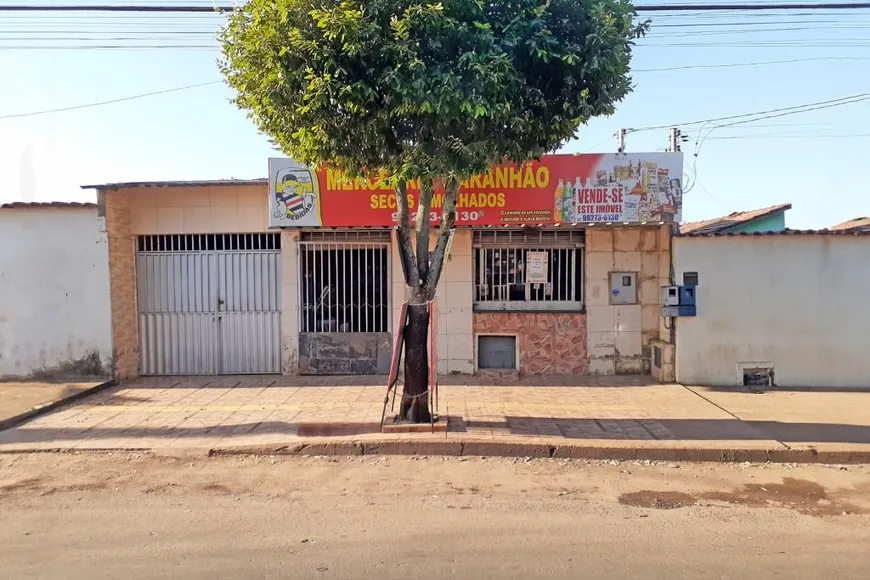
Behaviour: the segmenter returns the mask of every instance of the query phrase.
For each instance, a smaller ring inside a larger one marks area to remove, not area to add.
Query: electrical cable
[[[110,104],[164,94],[223,83],[223,81],[210,81],[212,82],[201,83],[135,95],[109,100],[90,103],[47,110],[35,111],[26,113],[12,114],[0,116],[0,120],[18,118],[22,118],[46,114],[69,111]]]
[[[840,106],[870,99],[870,93],[861,93],[846,97],[792,106],[749,113],[693,121],[636,128],[628,128],[627,132],[633,133],[637,132],[683,126],[698,125],[748,117],[755,117],[772,113],[777,113],[786,112],[781,115],[772,115],[764,117],[760,117],[756,120],[774,118],[788,114],[796,114],[836,106]]]

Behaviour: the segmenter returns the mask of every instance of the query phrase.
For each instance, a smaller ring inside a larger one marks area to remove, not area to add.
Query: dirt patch
[[[696,498],[686,493],[670,491],[658,491],[642,490],[636,492],[626,493],[619,496],[618,500],[620,504],[636,507],[641,507],[655,509],[676,509],[692,505],[696,502]]]
[[[102,491],[108,488],[108,485],[104,482],[96,482],[92,483],[85,483],[68,485],[52,486],[47,487],[42,491],[41,495],[45,496],[57,493],[90,492]]]
[[[39,477],[29,478],[7,484],[0,485],[0,493],[11,493],[23,491],[31,491],[39,489],[43,479]]]
[[[206,492],[224,494],[229,494],[233,493],[231,489],[225,485],[216,483],[199,486],[201,490]]]
[[[619,503],[629,506],[656,509],[675,509],[692,505],[699,500],[715,501],[750,507],[782,507],[794,510],[806,515],[823,516],[870,513],[870,511],[831,495],[822,485],[809,480],[785,477],[781,483],[745,484],[741,487],[730,491],[714,491],[691,494],[681,492],[644,490],[622,494],[618,499]]]
[[[104,490],[108,485],[104,482],[97,482],[79,483],[64,485],[51,485],[50,481],[40,477],[26,479],[8,484],[0,485],[0,494],[26,493],[31,492],[43,496],[58,493],[83,492],[91,492]]]
[[[815,482],[796,478],[784,477],[782,483],[746,484],[740,489],[729,492],[712,492],[703,494],[704,499],[713,500],[754,507],[782,506],[808,515],[821,516],[866,513],[862,508],[831,496],[826,488]]]
[[[98,351],[91,351],[84,356],[78,359],[71,359],[64,361],[52,367],[46,367],[39,369],[33,371],[29,377],[30,379],[46,381],[60,381],[86,377],[107,377],[111,374],[110,369],[105,367]]]

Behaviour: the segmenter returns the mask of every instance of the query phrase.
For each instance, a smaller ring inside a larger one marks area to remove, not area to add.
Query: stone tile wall
[[[661,298],[661,287],[670,283],[670,225],[657,227],[591,228],[586,231],[586,303],[588,318],[588,337],[589,371],[593,374],[624,374],[651,373],[652,343],[662,337]],[[611,305],[609,279],[611,272],[637,272],[638,303],[634,305]]]
[[[473,328],[475,336],[482,334],[512,334],[517,336],[519,355],[519,372],[527,374],[548,374],[581,375],[588,374],[586,315],[579,313],[475,312],[473,316]]]

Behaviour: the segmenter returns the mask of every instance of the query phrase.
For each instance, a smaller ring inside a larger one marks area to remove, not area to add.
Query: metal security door
[[[239,250],[227,252],[217,252],[218,296],[217,314],[219,342],[219,373],[224,374],[281,373],[280,349],[281,339],[280,298],[280,251]]]
[[[140,236],[138,244],[137,263],[140,333],[140,371],[142,375],[185,375],[253,373],[280,373],[280,237],[276,234],[219,234],[215,235],[176,235]]]

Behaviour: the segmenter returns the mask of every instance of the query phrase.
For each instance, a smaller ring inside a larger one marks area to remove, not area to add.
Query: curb
[[[36,417],[50,412],[60,407],[80,399],[94,394],[106,388],[115,384],[113,379],[90,388],[71,395],[31,409],[22,413],[0,421],[0,431],[4,431]]]
[[[254,456],[276,455],[293,456],[376,456],[391,455],[400,456],[423,455],[446,456],[473,456],[601,460],[633,460],[736,463],[740,462],[767,463],[834,464],[870,464],[870,451],[818,450],[813,448],[791,449],[706,448],[690,447],[657,448],[651,447],[638,448],[609,446],[594,446],[536,443],[484,441],[416,441],[412,440],[382,441],[345,440],[341,441],[309,441],[284,444],[244,446],[208,449],[208,457],[245,455]]]

